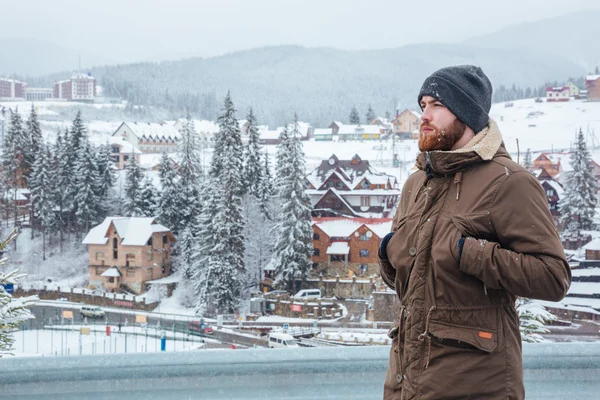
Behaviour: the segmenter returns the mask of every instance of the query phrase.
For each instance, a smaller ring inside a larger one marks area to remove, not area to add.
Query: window
[[[359,238],[360,241],[368,241],[369,239],[366,233],[364,233],[360,235]]]
[[[152,246],[153,242],[152,241],[152,237],[151,237],[148,239],[147,246]]]
[[[126,254],[126,266],[129,267],[131,265],[135,264],[135,254],[133,254],[129,253],[131,254]]]
[[[317,233],[313,233],[313,240],[320,240],[320,235]]]
[[[336,181],[336,188],[341,189],[342,187],[342,182],[338,181],[337,183]]]
[[[162,242],[163,246],[167,244],[168,243],[168,239],[167,235],[162,235]]]
[[[364,189],[369,189],[370,187],[369,181],[365,180],[361,183],[361,188]]]
[[[113,238],[113,259],[118,259],[118,242],[117,238]]]
[[[102,252],[96,252],[95,254],[96,260],[104,260],[104,253]]]
[[[549,189],[546,192],[547,196],[550,197],[554,195],[553,190]]]
[[[314,256],[320,256],[320,249],[316,248],[314,248],[313,253]]]
[[[126,268],[126,276],[129,277],[134,277],[136,274],[136,270],[133,268]]]
[[[364,207],[370,207],[370,200],[371,200],[370,196],[361,196],[361,206]]]
[[[365,249],[361,249],[360,252],[360,257],[368,257],[369,255],[369,250]]]

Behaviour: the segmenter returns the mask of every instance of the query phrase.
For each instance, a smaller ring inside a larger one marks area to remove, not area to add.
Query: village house
[[[111,136],[110,139],[109,144],[111,148],[111,160],[114,164],[117,169],[121,170],[125,169],[131,158],[131,157],[135,157],[137,162],[140,163],[140,156],[142,153],[140,150],[130,143],[123,137],[115,136]]]
[[[334,137],[337,137],[339,141],[364,140],[378,140],[386,132],[386,128],[381,125],[356,125],[344,124],[338,121],[333,121],[328,127]]]
[[[382,127],[386,133],[388,132],[392,132],[393,126],[392,122],[388,119],[383,117],[377,117],[369,123],[371,124],[369,125],[377,125]]]
[[[570,96],[577,98],[580,94],[580,89],[577,85],[572,82],[569,81],[565,86],[569,88]]]
[[[168,228],[156,223],[153,218],[121,217],[107,217],[102,223],[89,231],[82,243],[88,245],[90,285],[101,287],[110,292],[117,292],[122,289],[139,294],[145,292],[147,282],[168,276],[172,271],[172,263],[171,259],[172,245],[176,240]]]
[[[396,116],[392,122],[393,126],[392,130],[394,134],[404,138],[414,138],[414,131],[419,129],[421,120],[421,114],[416,111],[407,109],[396,115]]]
[[[314,218],[312,223],[313,231],[313,267],[311,273],[315,277],[321,275],[328,277],[365,276],[380,275],[377,254],[380,241],[391,229],[392,219],[344,218]]]
[[[174,126],[164,122],[158,123],[123,122],[112,135],[112,137],[121,137],[139,150],[144,153],[170,153],[176,151],[177,143],[181,134]]]
[[[561,87],[548,87],[546,90],[546,102],[564,102],[570,100],[570,88],[567,86],[563,86]]]
[[[314,135],[315,141],[331,141],[333,140],[333,136],[332,129],[330,128],[318,128],[314,130]]]
[[[210,148],[214,147],[215,138],[220,129],[218,125],[215,122],[206,120],[196,120],[192,120],[194,130],[198,136],[198,140],[199,144],[202,149]],[[173,126],[179,133],[185,121],[180,119],[175,122]],[[244,134],[244,130],[242,128],[242,139]],[[240,128],[242,125],[240,122]]]
[[[561,213],[559,207],[559,203],[564,194],[564,190],[561,184],[551,178],[547,179],[540,180],[540,182],[546,195],[549,208],[553,217],[556,226],[559,226],[559,222]]]
[[[591,101],[600,101],[600,75],[588,75],[586,78],[587,99]]]
[[[320,166],[306,176],[306,193],[310,196],[313,209],[313,217],[334,217],[345,216],[367,218],[386,218],[393,215],[400,193],[396,177],[378,171],[370,165],[369,160],[363,160],[357,155],[353,156],[351,160],[340,160],[333,154],[330,158],[321,162]]]

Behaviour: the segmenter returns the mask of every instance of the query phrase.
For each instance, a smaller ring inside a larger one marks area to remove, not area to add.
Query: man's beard
[[[418,143],[420,151],[432,151],[436,150],[447,151],[451,150],[456,143],[463,137],[466,129],[466,124],[457,119],[447,128],[442,130],[430,124],[422,123],[420,127],[420,135]],[[423,133],[424,126],[434,130],[431,132]]]

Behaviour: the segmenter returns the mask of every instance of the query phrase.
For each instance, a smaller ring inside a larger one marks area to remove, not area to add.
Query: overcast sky
[[[0,38],[18,37],[44,40],[76,50],[86,50],[119,62],[181,58],[187,56],[214,56],[229,52],[268,45],[297,44],[312,47],[324,46],[345,49],[371,49],[395,47],[422,42],[454,42],[498,30],[512,24],[552,17],[579,11],[600,8],[599,0],[506,0],[489,2],[480,0],[252,0],[106,0],[97,1],[76,0],[0,0]]]

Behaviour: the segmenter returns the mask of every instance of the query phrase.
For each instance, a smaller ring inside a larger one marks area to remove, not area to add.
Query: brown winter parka
[[[517,296],[553,301],[563,299],[570,285],[571,273],[541,185],[533,175],[513,161],[504,148],[501,134],[495,122],[490,120],[488,127],[476,135],[462,150],[422,152],[417,159],[418,170],[405,183],[392,227],[394,234],[386,246],[387,259],[379,259],[383,281],[397,293],[401,306],[392,332],[394,337],[384,389],[384,400],[422,399],[524,399],[521,345],[518,315],[514,305]],[[461,237],[465,238],[460,261],[458,242]]]

